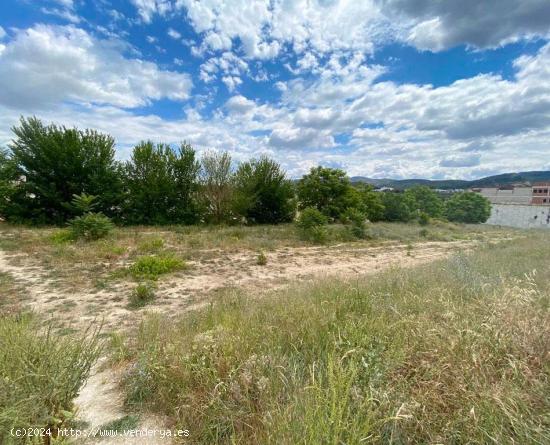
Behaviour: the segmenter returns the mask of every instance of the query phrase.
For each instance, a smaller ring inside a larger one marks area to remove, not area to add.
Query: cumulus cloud
[[[146,23],[150,23],[155,15],[164,16],[171,11],[172,7],[172,3],[168,0],[131,0],[132,3],[136,8],[142,20]]]
[[[184,100],[188,98],[192,83],[190,77],[186,74],[162,70],[156,64],[137,59],[126,58],[123,54],[124,47],[120,42],[100,40],[96,39],[85,31],[71,26],[61,27],[57,26],[37,25],[26,30],[18,30],[0,55],[0,83],[3,87],[0,91],[0,103],[15,108],[31,107],[37,109],[65,101],[86,104],[90,103],[107,104],[130,108],[144,105],[153,100],[164,98],[175,100]]]
[[[297,52],[302,52],[305,48],[309,47],[321,52],[337,50],[358,50],[372,52],[374,41],[389,35],[390,22],[386,20],[377,6],[370,0],[359,1],[337,0],[329,2],[318,0],[275,1],[265,0],[236,0],[229,2],[222,0],[213,0],[206,2],[195,0],[177,0],[176,7],[185,11],[187,17],[197,33],[207,33],[205,44],[213,50],[230,49],[232,44],[238,39],[246,56],[250,58],[271,59],[280,54],[283,44],[290,43]]]
[[[413,22],[406,40],[418,48],[436,51],[463,44],[478,48],[486,48],[495,47],[527,37],[539,36],[547,36],[550,31],[550,3],[546,0],[530,0],[526,1],[508,0],[471,0],[459,1],[407,0],[379,0],[378,2],[386,14],[398,17],[403,21],[403,15]]]

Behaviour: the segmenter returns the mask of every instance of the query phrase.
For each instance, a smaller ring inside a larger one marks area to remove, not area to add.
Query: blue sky
[[[10,129],[21,116],[35,115],[48,122],[106,131],[116,138],[119,159],[127,158],[133,145],[144,138],[176,144],[186,139],[199,150],[228,150],[236,162],[264,154],[279,160],[294,178],[319,164],[344,168],[352,175],[379,177],[471,178],[510,171],[550,169],[550,2],[546,0],[499,0],[448,2],[425,0],[46,0],[3,0],[0,6],[0,144],[7,145],[11,137]]]

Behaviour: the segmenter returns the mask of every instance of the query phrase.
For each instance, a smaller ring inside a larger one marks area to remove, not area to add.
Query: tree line
[[[224,224],[238,223],[255,224],[274,224],[293,221],[297,212],[313,208],[330,222],[345,221],[351,215],[373,221],[426,221],[430,218],[446,218],[453,221],[476,223],[483,222],[489,217],[490,204],[479,195],[465,192],[457,194],[444,202],[438,194],[428,187],[418,186],[403,192],[377,192],[369,185],[352,183],[343,170],[318,166],[296,182],[290,180],[280,165],[270,158],[263,156],[235,165],[228,152],[208,151],[200,159],[191,145],[183,142],[177,149],[167,144],[144,141],[134,146],[130,159],[124,162],[115,160],[115,141],[111,136],[92,130],[82,130],[54,125],[44,125],[37,117],[21,118],[19,125],[12,128],[14,137],[7,150],[0,150],[0,216],[7,221],[37,224],[63,224],[92,211],[112,219],[119,224],[196,224],[201,223]]]

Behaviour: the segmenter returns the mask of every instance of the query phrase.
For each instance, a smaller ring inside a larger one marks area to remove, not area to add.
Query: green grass
[[[154,283],[149,282],[138,284],[131,294],[129,303],[128,307],[132,309],[140,308],[154,301],[155,297],[155,288]]]
[[[461,255],[412,269],[395,269],[374,277],[350,282],[330,281],[284,290],[257,301],[235,291],[204,311],[187,315],[176,323],[155,314],[144,321],[135,337],[127,340],[125,359],[134,363],[124,383],[128,404],[165,413],[176,427],[192,427],[195,444],[354,444],[365,443],[542,444],[550,442],[550,343],[550,246],[548,234],[531,233],[530,237],[488,246],[472,254]]]
[[[21,439],[17,441],[9,435],[12,428],[49,428],[53,431],[57,428],[64,427],[71,421],[75,413],[72,401],[87,378],[91,368],[100,353],[98,330],[78,336],[70,335],[58,336],[52,333],[52,329],[41,329],[34,318],[27,316],[7,316],[0,319],[0,444],[31,443],[32,439]]]
[[[140,279],[157,280],[160,275],[166,274],[184,268],[185,264],[182,260],[171,255],[163,254],[164,255],[152,256],[143,256],[138,258],[128,269],[129,273],[136,279]]]

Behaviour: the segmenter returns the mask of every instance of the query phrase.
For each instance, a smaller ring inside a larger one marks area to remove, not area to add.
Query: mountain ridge
[[[384,178],[380,179],[357,176],[351,177],[351,181],[355,183],[363,182],[378,187],[391,187],[397,189],[404,189],[412,187],[416,185],[425,185],[433,188],[442,189],[465,189],[475,187],[481,187],[504,186],[520,183],[529,185],[534,182],[543,181],[550,181],[550,171],[527,171],[523,172],[506,173],[494,175],[472,180],[448,179],[450,180],[433,180],[417,178],[405,179],[400,180],[396,179]]]

